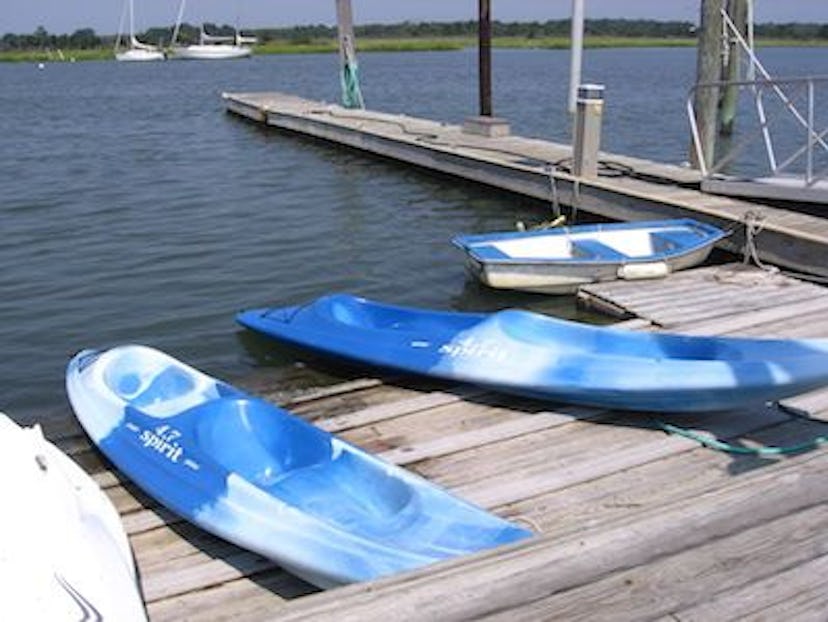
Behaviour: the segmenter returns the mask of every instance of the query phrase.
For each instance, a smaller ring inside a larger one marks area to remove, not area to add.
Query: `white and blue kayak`
[[[248,310],[237,315],[237,322],[250,329],[285,342],[361,363],[491,387],[503,391],[564,402],[636,411],[687,412],[716,411],[782,399],[828,384],[828,340],[797,340],[691,336],[631,331],[587,325],[520,310],[506,310],[490,314],[423,310],[383,304],[344,294],[324,296],[306,305]]]
[[[118,513],[104,492],[77,464],[44,438],[39,426],[22,428],[0,412],[0,495],[4,499],[0,535],[0,620],[38,620],[61,621],[94,620],[144,621],[146,616],[137,581],[132,553]]]
[[[270,559],[302,578],[322,588],[372,579],[528,538],[532,533],[453,496],[418,476],[385,462],[275,406],[221,382],[161,352],[142,346],[128,345],[101,352],[85,351],[72,358],[67,371],[67,391],[76,415],[96,445],[126,475],[165,506],[208,531]]]
[[[518,231],[456,236],[452,243],[466,253],[466,268],[483,283],[491,287],[543,293],[561,294],[574,292],[579,286],[594,282],[622,279],[628,280],[663,277],[673,272],[697,265],[706,259],[716,243],[728,234],[724,231],[709,224],[686,218],[653,221],[583,225],[527,231]]]

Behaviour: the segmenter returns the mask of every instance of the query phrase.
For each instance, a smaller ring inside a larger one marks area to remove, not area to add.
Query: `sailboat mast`
[[[124,27],[126,18],[127,8],[126,0],[124,4],[123,4],[119,22],[118,30],[118,34],[115,43],[114,50],[116,54],[121,47],[122,36],[124,32]]]
[[[172,46],[176,43],[182,20],[185,7],[186,0],[182,0],[179,9],[170,45]]]

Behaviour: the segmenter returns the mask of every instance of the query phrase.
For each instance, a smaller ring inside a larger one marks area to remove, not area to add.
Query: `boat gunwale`
[[[651,227],[657,233],[657,229],[680,228],[699,230],[705,235],[694,244],[682,246],[675,250],[662,251],[641,256],[626,256],[622,259],[596,256],[566,257],[483,257],[475,247],[487,247],[497,242],[530,238],[566,236],[572,234],[572,227],[553,228],[534,231],[514,231],[483,234],[457,235],[451,240],[454,245],[467,253],[470,258],[482,265],[490,264],[519,266],[524,265],[577,265],[582,264],[615,266],[629,264],[645,264],[682,258],[714,245],[723,238],[727,237],[730,233],[712,225],[689,218],[655,221],[639,221],[623,223],[611,223],[610,231],[623,231]],[[589,234],[608,230],[605,224],[579,226],[577,233]]]

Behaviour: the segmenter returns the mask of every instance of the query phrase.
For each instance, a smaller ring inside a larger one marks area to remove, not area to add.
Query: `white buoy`
[[[45,68],[45,64],[41,62],[42,63],[38,63],[38,68],[39,70],[43,70]]]

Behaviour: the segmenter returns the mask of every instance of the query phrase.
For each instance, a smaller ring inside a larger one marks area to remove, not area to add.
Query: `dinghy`
[[[73,408],[90,437],[115,465],[165,506],[212,533],[273,560],[296,575],[322,588],[371,579],[527,538],[531,533],[461,500],[401,468],[386,463],[279,408],[240,391],[186,365],[161,352],[142,346],[128,345],[101,352],[85,351],[74,357],[67,368],[67,390]]]
[[[147,620],[137,583],[131,550],[118,513],[101,489],[78,465],[45,439],[39,427],[22,428],[0,412],[0,494],[4,500],[0,536],[0,578],[3,596],[0,600],[0,620],[115,620],[128,622]]]
[[[630,331],[581,324],[520,310],[506,310],[491,314],[430,311],[387,305],[343,294],[325,296],[306,305],[244,311],[236,317],[240,325],[280,340],[358,362],[486,386],[508,392],[571,403],[638,411],[693,412],[726,410],[749,404],[778,400],[828,384],[828,340],[786,340],[691,336]]]
[[[638,279],[663,277],[672,272],[697,265],[706,259],[714,245],[727,234],[716,227],[690,219],[676,219],[659,221],[601,224],[522,231],[456,236],[452,242],[466,253],[466,266],[481,282],[491,287],[543,293],[570,293],[586,283],[619,279]]]

